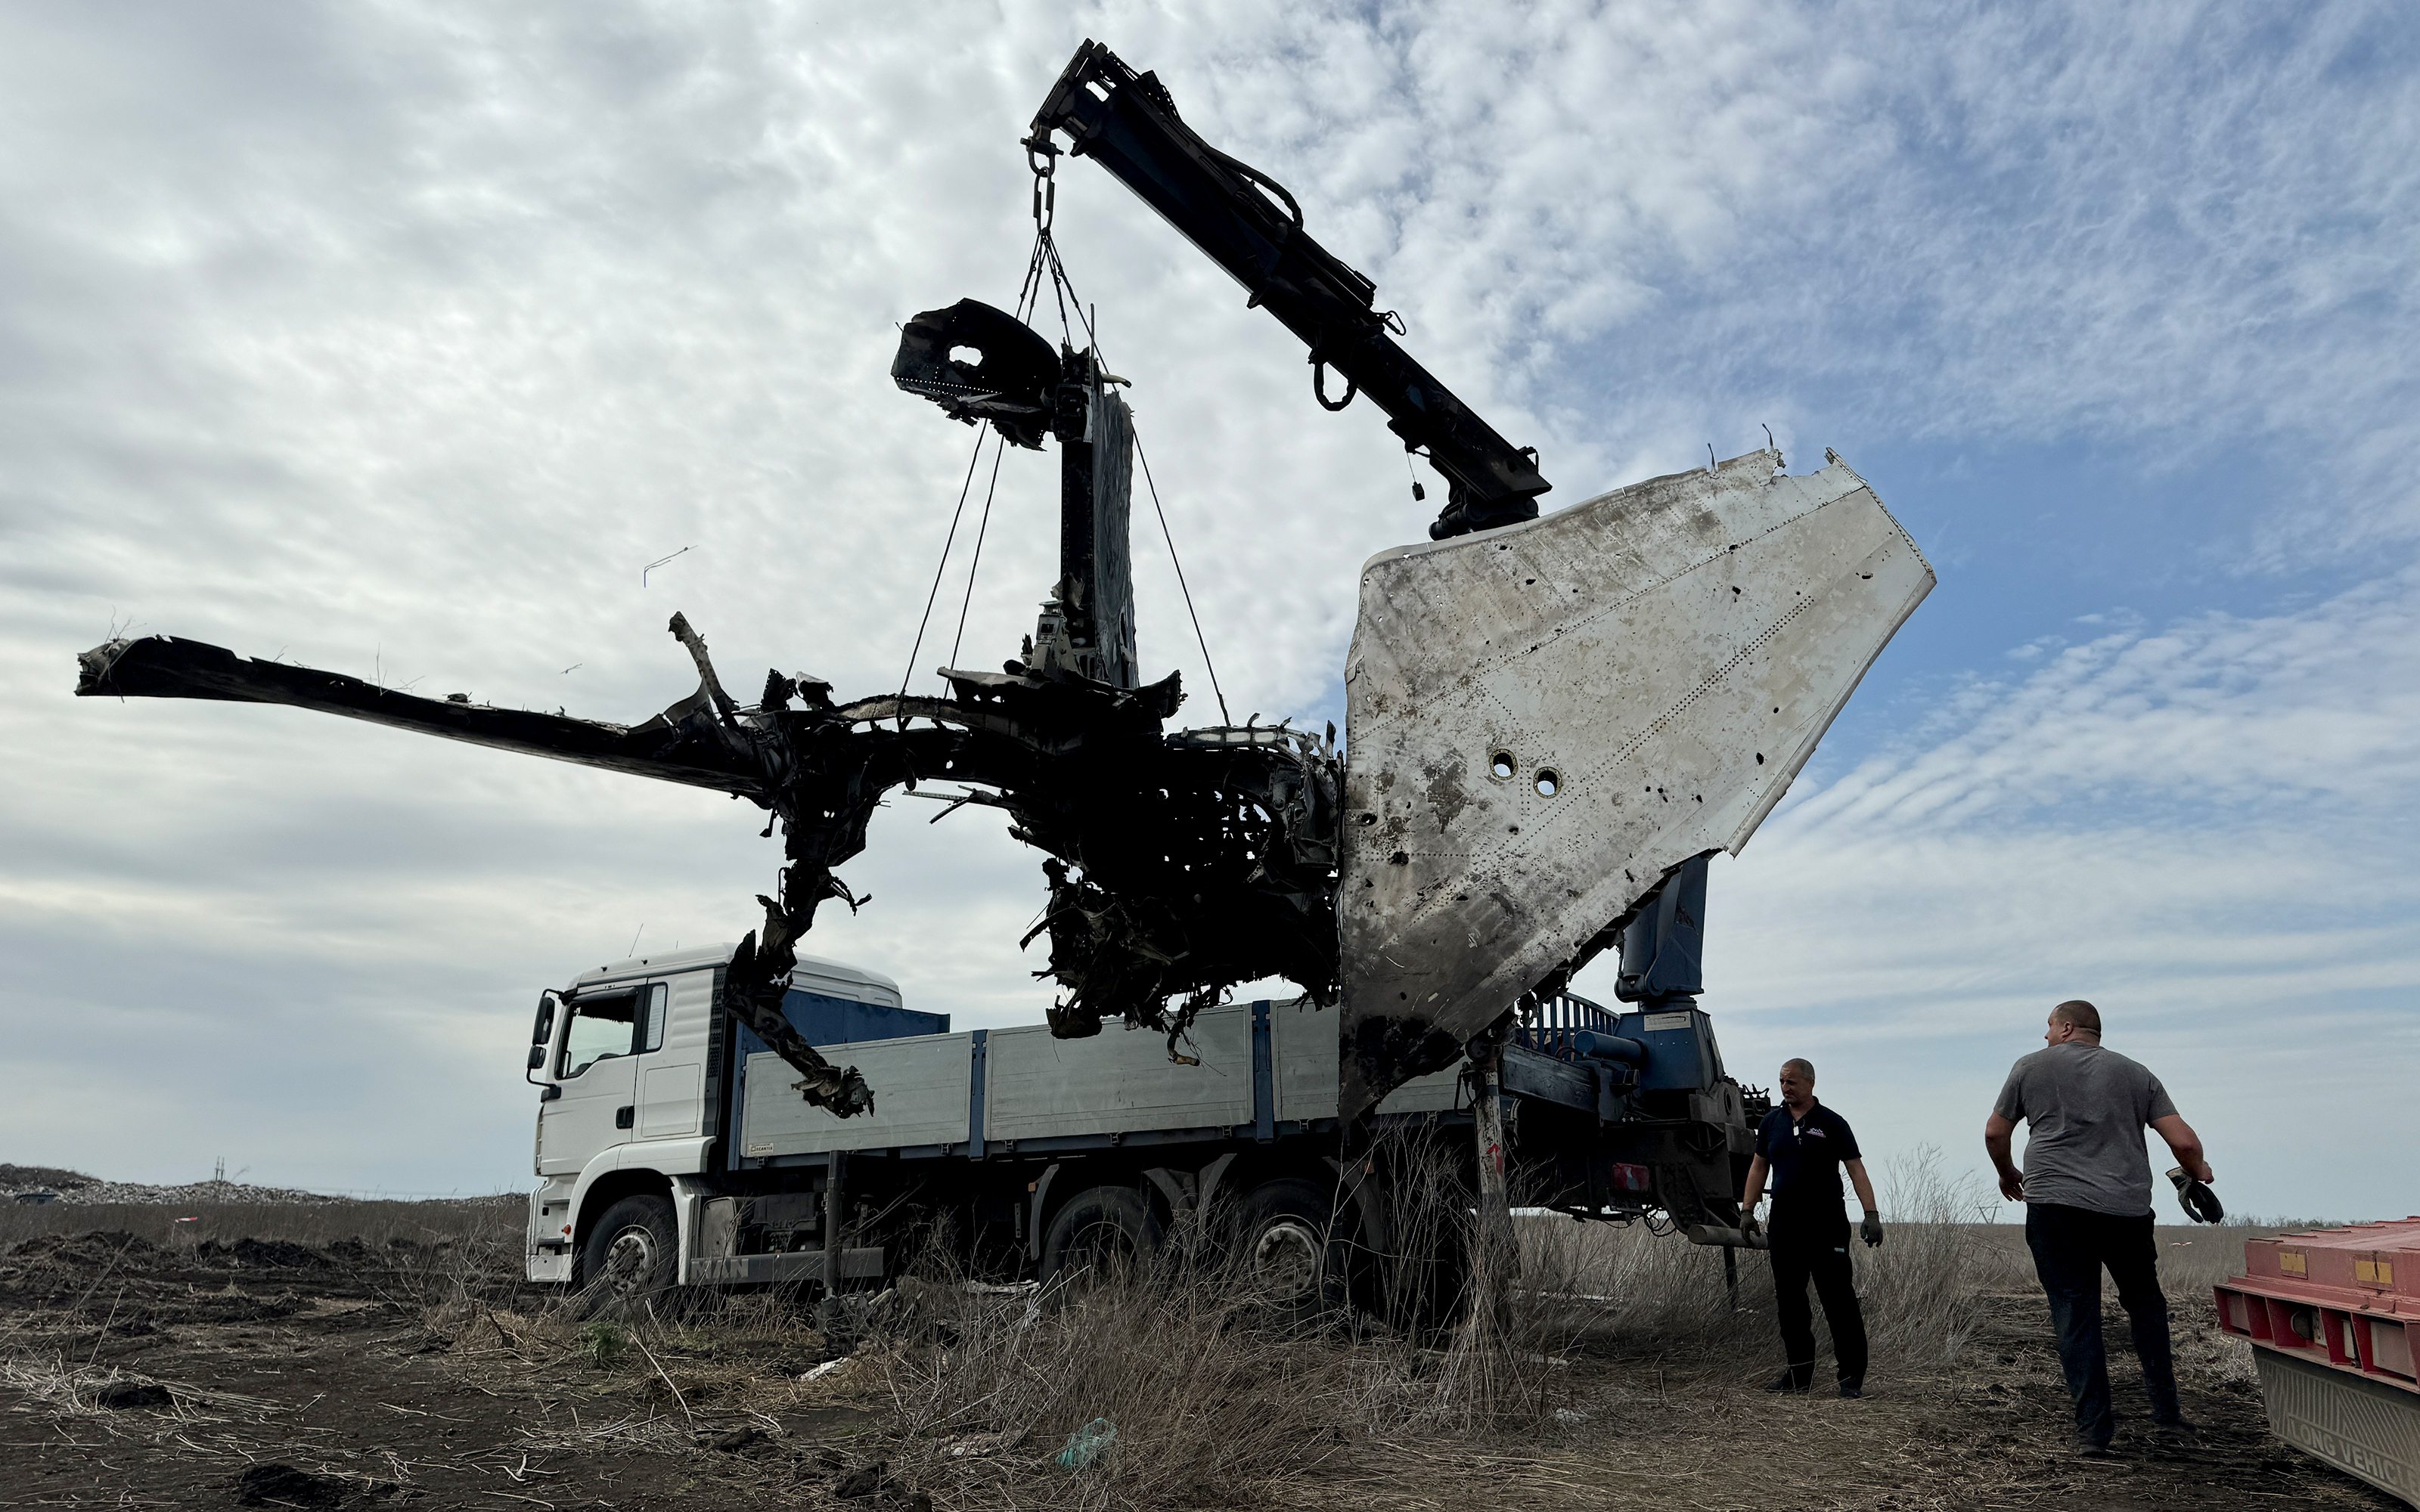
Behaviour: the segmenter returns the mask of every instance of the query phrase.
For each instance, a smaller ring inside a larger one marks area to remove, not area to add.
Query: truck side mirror
[[[551,989],[543,993],[533,1029],[533,1041],[529,1052],[525,1079],[545,1088],[542,1102],[561,1095],[559,1088],[551,1082],[541,1083],[528,1073],[546,1069],[552,1050],[552,1042],[559,1017],[557,1011],[563,1000],[558,993]]]

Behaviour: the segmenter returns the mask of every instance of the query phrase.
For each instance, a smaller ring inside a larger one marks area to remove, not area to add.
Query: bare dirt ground
[[[1551,1350],[1506,1356],[1517,1377],[1479,1414],[1438,1412],[1458,1368],[1451,1351],[1325,1336],[1235,1347],[1235,1329],[1129,1317],[1050,1355],[1018,1355],[1008,1366],[1047,1385],[1021,1423],[1001,1406],[1002,1386],[959,1381],[987,1348],[975,1312],[950,1312],[930,1286],[923,1331],[874,1335],[812,1381],[834,1347],[787,1298],[736,1298],[674,1320],[583,1325],[554,1296],[519,1283],[519,1199],[477,1203],[0,1211],[0,1504],[409,1508],[1168,1506],[1443,1507],[1484,1496],[1502,1505],[1673,1508],[2386,1507],[2400,1505],[2269,1436],[2244,1350],[2211,1326],[2208,1283],[2231,1268],[2250,1229],[2163,1231],[2186,1410],[2205,1429],[2193,1447],[2168,1448],[2123,1428],[2117,1458],[2081,1461],[2065,1453],[2069,1407],[2012,1228],[1898,1235],[1906,1267],[1931,1242],[1956,1273],[1926,1303],[1901,1273],[1860,1272],[1885,1343],[1865,1400],[1772,1397],[1760,1388],[1777,1365],[1761,1257],[1745,1257],[1739,1309],[1729,1307],[1715,1254],[1631,1233],[1621,1285],[1660,1293],[1653,1309],[1606,1295],[1566,1312]],[[1123,1427],[1108,1455],[1087,1470],[1053,1466],[1069,1430],[1098,1412]],[[2120,1323],[2111,1331],[2120,1411],[2139,1428],[2142,1403]],[[972,1293],[1014,1324],[1020,1299]],[[1077,1311],[1017,1336],[1085,1325]]]

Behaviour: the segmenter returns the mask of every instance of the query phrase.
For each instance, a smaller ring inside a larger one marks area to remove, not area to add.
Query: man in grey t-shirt
[[[2166,1303],[2157,1281],[2150,1171],[2144,1129],[2159,1132],[2187,1173],[2205,1182],[2213,1180],[2199,1141],[2156,1077],[2141,1065],[2101,1046],[2101,1016],[2092,1003],[2072,999],[2051,1011],[2044,1048],[2016,1061],[1986,1123],[1985,1139],[2005,1197],[2027,1203],[2026,1236],[2049,1304],[2063,1371],[2076,1409],[2077,1447],[2086,1454],[2104,1454],[2116,1430],[2101,1330],[2101,1271],[2107,1267],[2128,1314],[2156,1425],[2183,1428],[2175,1385]],[[2010,1159],[2011,1135],[2019,1120],[2030,1126],[2024,1172]]]

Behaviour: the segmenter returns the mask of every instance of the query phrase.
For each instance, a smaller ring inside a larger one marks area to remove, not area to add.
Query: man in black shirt
[[[1869,1247],[1883,1242],[1878,1209],[1855,1138],[1846,1121],[1814,1099],[1815,1073],[1810,1062],[1794,1057],[1783,1064],[1776,1080],[1783,1101],[1761,1124],[1742,1201],[1744,1222],[1750,1221],[1771,1175],[1773,1206],[1767,1227],[1776,1295],[1777,1319],[1789,1364],[1770,1390],[1806,1393],[1811,1384],[1816,1351],[1807,1286],[1812,1280],[1833,1338],[1840,1396],[1860,1397],[1868,1361],[1867,1338],[1849,1257],[1849,1227],[1842,1207],[1839,1173],[1845,1167],[1865,1212],[1859,1231]]]

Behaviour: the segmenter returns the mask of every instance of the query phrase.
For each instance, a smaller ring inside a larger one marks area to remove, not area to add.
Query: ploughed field
[[[1736,1308],[1723,1288],[1720,1254],[1636,1231],[1527,1220],[1522,1281],[1494,1329],[1414,1338],[1375,1327],[1283,1327],[1209,1270],[1170,1266],[1048,1300],[934,1273],[821,1311],[783,1294],[666,1301],[633,1319],[586,1319],[561,1294],[520,1281],[520,1199],[467,1202],[0,1206],[0,1504],[396,1507],[943,1506],[1581,1506],[1807,1508],[2391,1506],[2397,1504],[2291,1451],[2267,1434],[2246,1350],[2210,1325],[2208,1284],[2236,1264],[2247,1228],[2161,1231],[2186,1410],[2205,1429],[2191,1448],[2148,1443],[2120,1314],[2109,1328],[2123,1427],[2116,1459],[2079,1461],[2066,1454],[2068,1406],[2016,1229],[1956,1224],[1897,1225],[1883,1251],[1857,1258],[1877,1350],[1867,1399],[1773,1398],[1761,1389],[1779,1365],[1761,1256],[1744,1256]]]

